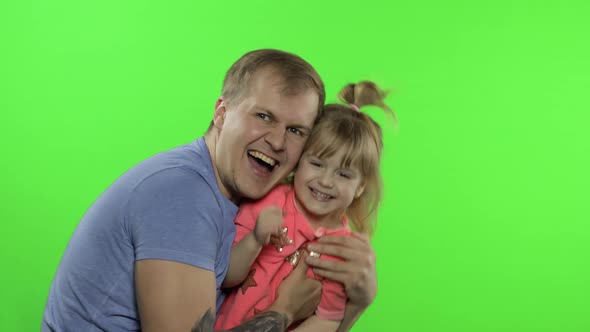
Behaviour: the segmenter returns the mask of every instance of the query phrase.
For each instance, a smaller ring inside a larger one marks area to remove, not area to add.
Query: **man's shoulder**
[[[177,197],[192,197],[198,199],[199,203],[211,204],[211,207],[224,208],[228,204],[227,200],[220,191],[217,182],[209,154],[203,140],[199,139],[191,143],[162,152],[143,161],[128,171],[121,180],[127,185],[135,201],[140,200],[159,197],[158,201],[167,202],[166,196]]]
[[[202,138],[201,138],[192,142],[160,153],[144,161],[145,164],[154,168],[153,170],[173,168],[183,168],[199,174],[205,178],[215,177],[213,170],[213,166],[209,152]]]
[[[147,181],[160,182],[164,185],[172,183],[176,181],[185,181],[192,180],[191,183],[195,182],[200,183],[205,187],[210,187],[213,191],[217,185],[209,153],[201,138],[191,143],[180,146],[157,154],[145,160],[134,167],[128,172],[131,177],[136,179],[138,185]]]
[[[169,187],[178,188],[186,188],[191,191],[197,191],[206,194],[210,191],[212,194],[215,190],[205,174],[194,168],[178,165],[176,166],[170,166],[156,170],[150,173],[145,175],[137,187],[139,188],[149,186],[149,185],[159,187],[162,189]]]

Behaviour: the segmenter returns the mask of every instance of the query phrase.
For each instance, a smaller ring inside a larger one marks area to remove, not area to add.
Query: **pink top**
[[[240,286],[230,289],[217,315],[215,329],[230,329],[249,319],[267,308],[275,301],[277,289],[284,278],[292,271],[293,267],[287,258],[306,245],[313,242],[322,235],[351,235],[346,217],[342,218],[342,228],[334,229],[326,229],[321,227],[314,231],[304,216],[298,210],[295,205],[294,191],[290,185],[283,185],[277,187],[262,199],[253,203],[242,204],[235,220],[236,228],[235,245],[246,235],[254,229],[258,215],[265,207],[276,206],[284,210],[284,225],[288,230],[288,236],[295,243],[283,247],[282,251],[278,252],[274,246],[268,245],[263,248],[251,267],[248,276]],[[311,268],[307,272],[308,276],[322,281],[322,296],[316,314],[319,318],[329,320],[342,320],[347,299],[343,284],[334,281],[315,276]],[[323,259],[341,260],[339,258],[322,254]]]

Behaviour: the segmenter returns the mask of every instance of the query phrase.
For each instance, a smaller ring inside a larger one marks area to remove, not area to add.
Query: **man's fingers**
[[[304,262],[315,268],[319,268],[321,269],[328,270],[336,272],[341,272],[348,271],[349,267],[347,262],[330,260],[327,260],[311,256],[305,258]]]
[[[313,271],[316,275],[335,281],[345,284],[346,282],[346,275],[341,273],[331,271],[318,268],[314,268]]]
[[[312,244],[308,245],[308,250],[337,257],[339,257],[345,260],[349,260],[360,255],[357,251],[342,246],[331,244],[322,243],[322,244],[316,243],[318,244]]]
[[[325,236],[319,239],[317,243],[309,245],[310,250],[316,251],[321,254],[323,253],[338,257],[348,261],[352,261],[369,262],[374,265],[375,259],[375,254],[370,244],[368,235],[359,233],[352,233],[354,236],[337,236],[335,235]]]
[[[306,262],[306,258],[310,256],[306,250],[302,250],[300,254],[302,256],[298,259],[297,264],[292,273],[292,274],[296,274],[305,275],[307,270],[309,266]]]
[[[365,233],[354,232],[353,231],[352,236],[368,244],[370,244],[370,239],[369,235]]]
[[[357,233],[352,233],[357,235],[350,236],[342,235],[327,235],[320,238],[317,242],[324,244],[330,244],[339,245],[347,247],[358,247],[360,246],[365,247],[370,245],[369,241],[364,236]]]

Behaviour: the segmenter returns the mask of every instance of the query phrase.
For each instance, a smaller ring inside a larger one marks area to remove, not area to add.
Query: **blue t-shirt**
[[[94,203],[81,220],[66,249],[51,286],[44,314],[42,331],[139,331],[140,327],[134,284],[134,261],[145,259],[159,259],[184,263],[212,271],[216,274],[218,309],[223,299],[219,288],[228,270],[230,250],[235,233],[234,218],[239,208],[220,192],[213,169],[211,158],[203,138],[194,142],[157,155],[135,166],[114,182]]]

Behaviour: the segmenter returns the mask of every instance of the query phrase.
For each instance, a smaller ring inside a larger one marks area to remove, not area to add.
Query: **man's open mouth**
[[[272,172],[274,168],[279,167],[280,163],[274,159],[260,152],[251,150],[248,153],[249,157],[253,159],[256,163],[265,168],[267,172]]]

